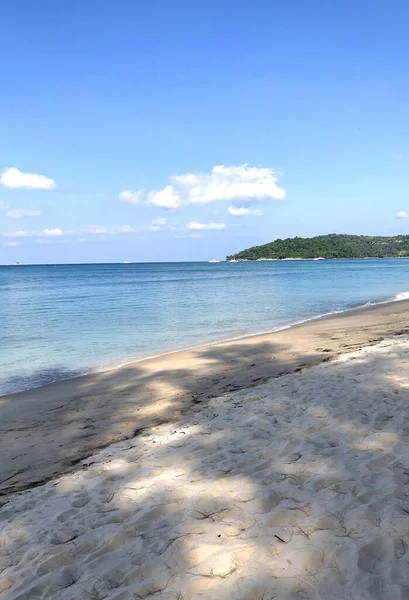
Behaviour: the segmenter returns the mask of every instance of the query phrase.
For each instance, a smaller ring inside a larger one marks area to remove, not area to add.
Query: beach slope
[[[0,537],[0,591],[5,599],[41,598],[67,600],[82,598],[125,600],[130,598],[232,600],[270,600],[274,598],[326,600],[408,598],[409,494],[408,486],[409,468],[409,335],[402,335],[341,356],[330,362],[272,379],[251,388],[229,390],[197,405],[191,403],[168,423],[152,426],[130,439],[108,447],[76,465],[76,470],[23,493],[8,495],[0,511],[2,530]],[[332,337],[344,321],[330,324]]]
[[[114,442],[135,437],[161,423],[177,423],[186,411],[197,410],[211,398],[252,387],[289,373],[296,372],[332,359],[340,354],[373,344],[392,336],[409,332],[409,301],[403,300],[304,323],[275,333],[251,337],[231,342],[179,352],[132,364],[118,369],[76,378],[0,398],[0,451],[2,458],[0,466],[0,494],[6,494],[44,483],[61,473],[73,470],[80,461]]]

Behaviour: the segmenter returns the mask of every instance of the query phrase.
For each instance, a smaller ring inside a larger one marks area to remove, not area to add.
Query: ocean
[[[361,305],[409,297],[409,260],[399,259],[367,260],[256,262],[252,263],[192,263],[48,265],[0,267],[0,394],[24,390],[96,370],[118,367],[129,362],[185,348],[272,331],[325,314],[346,310]]]

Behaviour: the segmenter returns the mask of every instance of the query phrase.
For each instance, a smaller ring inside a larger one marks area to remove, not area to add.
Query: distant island
[[[296,237],[276,240],[266,244],[252,247],[226,257],[226,261],[256,261],[269,260],[338,259],[409,257],[409,235],[400,235],[392,237],[382,236],[366,236],[339,234],[329,234],[310,238]]]

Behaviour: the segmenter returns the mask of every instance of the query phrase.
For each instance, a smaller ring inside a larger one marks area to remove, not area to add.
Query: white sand
[[[244,389],[212,400],[185,414],[177,426],[163,425],[98,453],[76,472],[32,490],[8,496],[0,512],[2,528],[0,536],[0,596],[8,600],[45,598],[58,600],[151,598],[167,600],[198,598],[225,600],[316,599],[409,599],[409,338],[402,336],[342,357],[335,361],[280,378],[250,390]]]

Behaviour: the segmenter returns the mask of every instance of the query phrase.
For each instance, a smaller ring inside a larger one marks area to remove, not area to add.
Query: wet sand
[[[298,372],[356,349],[375,344],[384,339],[409,332],[409,300],[404,300],[358,310],[309,322],[278,332],[211,346],[184,351],[129,365],[117,370],[84,376],[0,398],[0,494],[4,495],[39,485],[61,474],[73,471],[80,461],[114,442],[134,438],[160,424],[175,423],[188,411],[199,411],[213,398],[256,386],[293,372]]]

